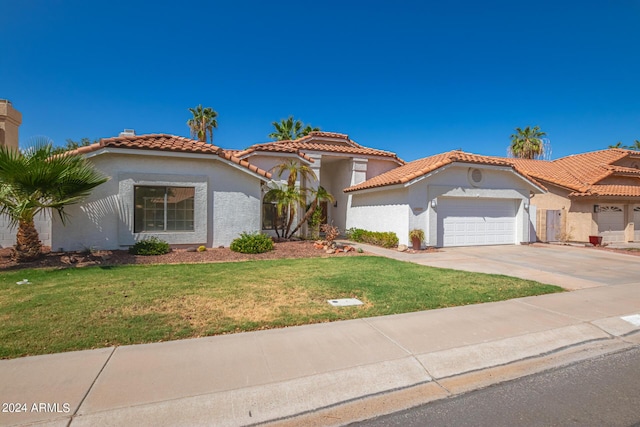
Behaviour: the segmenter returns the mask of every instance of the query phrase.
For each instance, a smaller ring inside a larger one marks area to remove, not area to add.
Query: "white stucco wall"
[[[43,212],[35,217],[34,223],[40,239],[44,246],[51,246],[51,221],[50,214],[46,212]],[[10,227],[10,222],[6,216],[0,214],[0,248],[6,248],[15,246],[16,241],[17,227]]]
[[[52,226],[52,250],[80,250],[88,248],[117,249],[128,246],[145,237],[156,236],[174,245],[205,245],[209,247],[226,246],[243,231],[251,232],[260,230],[260,179],[209,156],[184,156],[144,155],[133,152],[129,154],[107,153],[89,158],[97,169],[111,178],[108,182],[96,188],[88,199],[83,204],[69,208],[73,227],[62,228],[60,222],[54,219]],[[133,189],[135,185],[186,186],[195,187],[195,231],[173,232],[133,233]]]
[[[503,199],[513,200],[516,205],[516,235],[513,243],[528,242],[530,229],[529,224],[529,211],[524,207],[532,188],[527,182],[516,175],[507,168],[499,168],[490,166],[455,164],[422,177],[407,185],[394,187],[389,189],[368,191],[353,193],[351,205],[347,219],[347,227],[355,227],[375,231],[395,231],[401,244],[410,244],[408,232],[415,227],[425,231],[425,244],[429,246],[437,246],[441,244],[438,240],[438,208],[432,206],[432,200],[441,197]],[[468,176],[469,168],[478,168],[482,170],[483,177],[482,182],[475,187],[470,182]]]
[[[346,228],[358,228],[371,231],[388,232],[395,232],[399,239],[399,244],[408,244],[408,237],[410,210],[409,206],[407,202],[408,196],[408,190],[405,188],[396,190],[369,192],[354,194],[351,199],[351,205],[348,211],[346,222]]]

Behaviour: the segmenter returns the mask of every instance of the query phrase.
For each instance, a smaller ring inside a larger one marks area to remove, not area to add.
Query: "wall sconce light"
[[[528,210],[530,205],[529,200],[525,200],[524,203],[524,208]]]
[[[338,204],[337,200],[335,200],[333,205],[336,209],[338,205]]]
[[[599,211],[599,205],[595,204],[593,210],[594,213],[598,213]]]
[[[431,200],[431,206],[432,208],[436,208],[437,204],[437,198],[435,198]]]

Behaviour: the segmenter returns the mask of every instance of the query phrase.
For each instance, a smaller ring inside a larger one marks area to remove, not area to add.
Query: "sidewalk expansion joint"
[[[79,403],[76,409],[70,418],[68,426],[69,426],[80,409],[91,391],[95,385],[95,384],[110,361],[118,347],[119,346],[115,346],[112,351],[109,355],[102,367],[99,371],[89,387]]]
[[[520,299],[513,299],[514,302],[533,308],[557,315],[559,315],[568,318],[577,320],[581,322],[582,323],[589,323],[589,322],[574,316],[561,312],[549,309],[550,308],[541,307],[534,304],[529,303],[525,302]],[[573,292],[577,292],[575,291],[570,291]]]
[[[377,328],[369,322],[367,318],[361,320],[363,320],[366,324],[392,343],[401,349],[414,359],[422,368],[425,372],[429,378],[433,379],[434,378],[429,371],[425,365],[418,359],[416,355],[406,348],[401,344]]]

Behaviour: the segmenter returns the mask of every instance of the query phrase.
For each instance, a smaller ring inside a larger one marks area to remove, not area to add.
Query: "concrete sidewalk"
[[[484,304],[381,317],[170,342],[65,353],[0,361],[0,425],[91,426],[247,425],[272,422],[283,425],[337,425],[459,393],[568,362],[640,345],[640,282],[587,287],[577,291]]]

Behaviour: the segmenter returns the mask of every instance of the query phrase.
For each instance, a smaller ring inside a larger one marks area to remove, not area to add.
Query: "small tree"
[[[13,257],[19,261],[36,260],[41,254],[42,246],[34,222],[35,216],[42,211],[53,210],[57,212],[62,222],[66,224],[69,216],[63,208],[77,203],[90,194],[93,189],[108,179],[94,169],[81,155],[68,153],[55,155],[52,142],[46,138],[35,141],[31,148],[21,151],[0,145],[0,213],[8,216],[11,225],[18,227]]]

